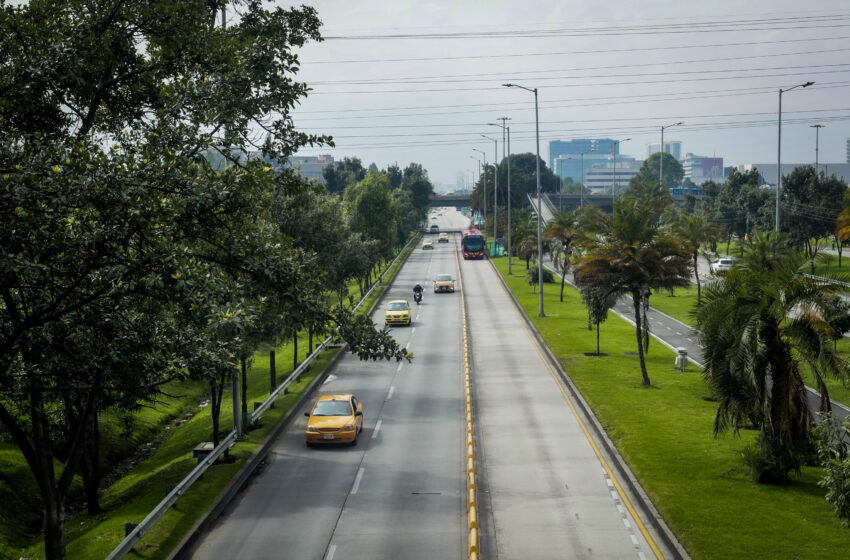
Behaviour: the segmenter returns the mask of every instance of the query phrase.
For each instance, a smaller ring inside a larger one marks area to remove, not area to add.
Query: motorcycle
[[[422,292],[420,291],[414,291],[414,299],[417,304],[420,304],[422,299]]]

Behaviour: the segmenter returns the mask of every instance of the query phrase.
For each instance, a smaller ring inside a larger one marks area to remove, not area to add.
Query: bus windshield
[[[483,236],[479,235],[469,235],[464,238],[463,243],[465,249],[469,251],[478,251],[482,250],[484,245]]]

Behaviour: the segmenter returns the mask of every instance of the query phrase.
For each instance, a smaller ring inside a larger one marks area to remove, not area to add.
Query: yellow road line
[[[464,374],[465,409],[466,415],[466,449],[467,471],[467,519],[468,541],[468,560],[479,560],[480,550],[479,520],[477,502],[477,487],[475,471],[475,460],[474,439],[471,397],[471,389],[469,344],[465,297],[456,240],[455,243],[455,255],[458,274],[458,290],[461,296]]]
[[[621,499],[626,506],[657,559],[662,560],[664,557],[643,523],[637,514],[615,475],[600,451],[581,418],[562,383],[546,358],[535,338],[531,332],[516,306],[512,306],[519,318],[528,337],[559,389],[563,397],[569,406],[598,459],[612,481]],[[502,288],[507,292],[506,285],[502,283]]]

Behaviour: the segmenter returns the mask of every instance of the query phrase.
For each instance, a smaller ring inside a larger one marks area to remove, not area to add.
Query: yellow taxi
[[[388,302],[387,306],[385,309],[385,325],[405,325],[409,326],[411,323],[411,312],[409,302],[406,300],[393,300]]]
[[[322,443],[348,443],[356,446],[358,434],[363,430],[363,407],[353,394],[333,394],[320,396],[310,412],[303,413],[308,419],[305,433],[305,437],[307,446]]]
[[[443,292],[455,292],[454,280],[450,274],[439,274],[434,281],[434,293]]]
[[[444,232],[439,234],[438,238],[438,242],[442,243],[443,242],[448,243],[449,241],[449,237],[447,233]]]
[[[432,241],[423,241],[422,246],[421,245],[422,250],[433,250],[434,246]]]

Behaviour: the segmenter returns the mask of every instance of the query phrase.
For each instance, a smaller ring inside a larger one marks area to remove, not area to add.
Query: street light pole
[[[664,141],[664,129],[675,126],[682,125],[684,122],[678,122],[673,124],[661,126],[661,144],[660,148],[659,171],[659,186],[663,188],[663,156],[665,152]]]
[[[782,175],[781,172],[781,126],[782,104],[782,93],[801,87],[805,88],[815,83],[812,80],[803,84],[799,84],[785,90],[779,88],[778,119],[778,134],[777,177],[776,202],[775,215],[775,231],[780,232],[780,203]]]
[[[514,84],[502,84],[506,87],[517,87],[533,93],[535,101],[535,124],[536,146],[536,177],[537,213],[538,258],[538,272],[539,302],[539,317],[545,317],[544,308],[543,292],[542,237],[542,203],[540,189],[540,167],[539,144],[539,121],[538,98],[538,92],[537,88],[529,88]]]
[[[510,149],[510,129],[505,122],[512,119],[508,117],[500,117],[496,120],[501,120],[503,124],[493,123],[488,124],[498,126],[503,130],[503,160],[507,157],[507,241],[508,263],[508,273],[510,276],[512,272],[511,267],[511,172]],[[505,135],[507,138],[507,145],[505,142]],[[507,149],[507,156],[505,155]]]
[[[472,159],[473,159],[478,162],[479,179],[479,183],[481,179],[481,160],[480,160],[474,156],[470,155],[469,157]]]
[[[496,240],[498,239],[497,231],[498,205],[498,180],[497,176],[498,166],[496,162],[498,161],[498,156],[497,139],[491,139],[485,135],[481,134],[483,138],[494,141],[494,244],[497,244]]]
[[[616,158],[618,154],[619,150],[619,144],[622,142],[631,140],[631,138],[626,138],[628,139],[616,140],[612,143],[613,160],[613,170],[612,193],[612,199],[616,198],[618,189],[618,183],[616,173]]]
[[[486,222],[488,206],[487,202],[486,169],[486,154],[484,151],[473,148],[473,150],[482,154],[483,158],[483,179],[484,201],[484,221],[483,228],[484,230],[485,246],[487,241],[487,235]]]
[[[583,208],[583,197],[585,186],[585,179],[584,172],[583,157],[586,153],[590,153],[596,150],[592,149],[588,152],[583,152],[580,154],[581,158],[581,179],[580,202],[580,207]]]
[[[816,129],[816,149],[815,170],[817,175],[819,158],[818,159],[819,137],[819,129],[825,127],[825,125],[819,124],[809,126]]]

